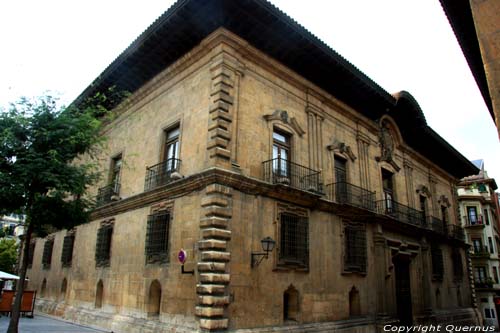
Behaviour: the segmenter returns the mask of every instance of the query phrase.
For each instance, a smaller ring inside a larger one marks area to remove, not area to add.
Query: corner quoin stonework
[[[201,202],[202,214],[200,222],[199,261],[197,267],[199,273],[197,286],[198,304],[196,308],[196,314],[199,318],[200,328],[204,330],[219,330],[228,328],[228,321],[226,307],[230,302],[228,285],[230,281],[229,267],[230,255],[227,249],[227,244],[231,237],[231,232],[228,228],[232,215],[232,188],[218,184],[211,184],[206,187],[206,195]]]

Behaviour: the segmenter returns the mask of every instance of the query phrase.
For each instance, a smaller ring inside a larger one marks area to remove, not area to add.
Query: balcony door
[[[384,169],[382,169],[382,180],[383,190],[384,196],[385,210],[387,214],[393,214],[394,212],[394,194],[393,175],[391,172]]]
[[[290,136],[285,133],[280,131],[274,130],[273,133],[273,175],[278,178],[274,180],[278,182],[290,182]]]
[[[467,215],[469,222],[470,225],[474,225],[478,223],[479,223],[478,215],[477,214],[477,210],[475,206],[467,206]]]
[[[347,200],[347,171],[346,160],[339,157],[335,156],[334,162],[335,178],[335,188],[336,194],[335,199],[340,203],[345,203]]]
[[[173,171],[177,170],[177,167],[179,155],[179,126],[171,129],[166,132],[164,152],[164,174],[170,175]]]

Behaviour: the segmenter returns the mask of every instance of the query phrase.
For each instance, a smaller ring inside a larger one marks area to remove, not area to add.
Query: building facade
[[[480,170],[479,174],[462,179],[458,187],[459,200],[463,226],[466,231],[468,241],[471,246],[470,257],[472,261],[472,266],[476,296],[480,311],[486,325],[494,325],[498,330],[498,310],[500,306],[499,253],[500,247],[498,210],[498,199],[495,191],[497,187],[495,180],[489,177],[484,169],[484,164],[483,160],[474,161]]]
[[[101,153],[102,184],[89,192],[97,195],[97,206],[89,223],[33,241],[28,275],[30,288],[39,290],[38,308],[81,323],[95,324],[120,332],[188,332],[202,330],[223,330],[248,332],[328,330],[371,332],[389,324],[451,323],[474,324],[478,319],[474,306],[467,261],[465,235],[459,221],[455,182],[466,175],[477,173],[477,169],[427,126],[421,109],[409,93],[388,94],[366,76],[284,14],[265,1],[179,1],[148,28],[78,99],[112,85],[131,92],[130,98],[115,107],[116,118],[106,127],[107,147]],[[263,252],[261,241],[269,237],[276,243],[271,253]]]

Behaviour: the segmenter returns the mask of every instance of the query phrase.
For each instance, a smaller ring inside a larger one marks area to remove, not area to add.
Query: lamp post
[[[267,237],[261,240],[261,242],[262,248],[264,252],[252,252],[251,255],[251,266],[252,268],[257,266],[262,262],[264,258],[268,258],[269,253],[273,251],[276,242],[270,237]]]

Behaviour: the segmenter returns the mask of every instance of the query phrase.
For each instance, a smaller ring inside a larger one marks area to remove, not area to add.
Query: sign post
[[[180,249],[180,250],[178,253],[178,259],[181,264],[181,274],[189,274],[194,275],[194,270],[189,271],[185,271],[184,266],[185,261],[186,263],[187,258],[187,254],[185,250],[184,249]]]

